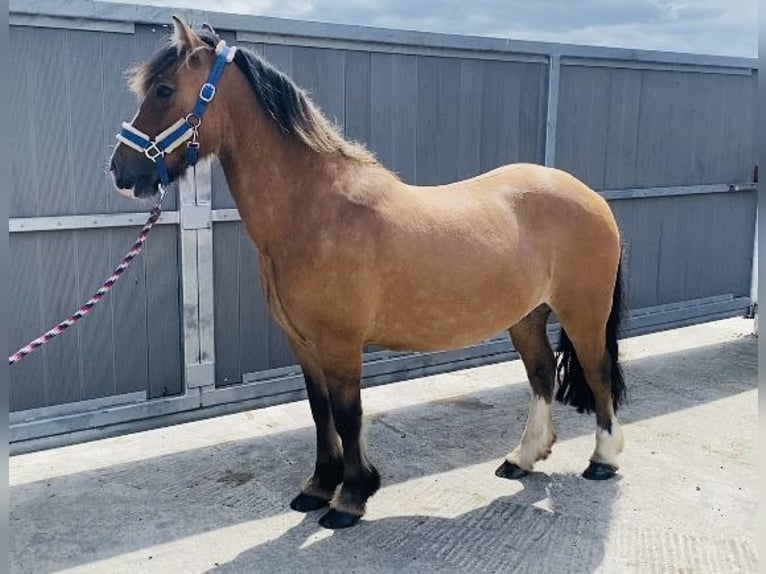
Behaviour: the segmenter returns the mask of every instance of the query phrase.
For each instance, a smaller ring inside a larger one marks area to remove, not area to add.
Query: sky
[[[206,10],[400,29],[530,40],[735,56],[757,57],[758,37],[758,0],[445,0],[441,1],[423,0],[216,0],[204,6]],[[183,8],[199,7],[201,3],[188,0],[128,0],[132,2]]]

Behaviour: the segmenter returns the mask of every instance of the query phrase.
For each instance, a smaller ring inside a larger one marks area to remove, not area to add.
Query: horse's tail
[[[557,401],[575,406],[580,413],[585,412],[589,413],[595,409],[595,398],[585,378],[583,368],[578,358],[571,340],[562,327],[559,341],[557,373],[559,387],[556,396]],[[623,375],[618,356],[618,342],[617,338],[624,307],[622,280],[622,262],[621,257],[618,267],[611,309],[606,326],[606,348],[611,362],[611,393],[615,412],[625,398],[626,390]]]

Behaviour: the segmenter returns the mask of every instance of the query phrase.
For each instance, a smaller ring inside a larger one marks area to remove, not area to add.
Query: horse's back
[[[501,238],[507,234],[523,236],[529,241],[558,242],[563,243],[578,242],[581,235],[598,235],[602,239],[619,236],[612,212],[607,203],[600,195],[574,176],[559,169],[528,163],[517,163],[502,166],[468,179],[438,186],[405,186],[405,191],[399,193],[399,203],[393,217],[403,219],[416,218],[423,227],[431,227],[430,231],[446,228],[450,230],[467,229],[469,237],[494,234]]]

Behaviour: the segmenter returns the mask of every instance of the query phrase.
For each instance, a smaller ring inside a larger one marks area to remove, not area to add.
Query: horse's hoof
[[[325,499],[303,493],[299,493],[290,503],[290,507],[294,510],[300,512],[310,512],[324,507],[328,505],[329,501]]]
[[[595,462],[591,461],[588,467],[582,474],[583,477],[589,480],[605,480],[614,477],[617,469],[613,466],[608,464]]]
[[[495,471],[495,475],[502,478],[516,480],[528,475],[529,471],[525,470],[514,463],[509,463],[508,461],[504,461]]]
[[[353,526],[359,522],[361,516],[334,509],[331,509],[321,517],[319,521],[319,525],[325,528],[334,530],[347,528]]]

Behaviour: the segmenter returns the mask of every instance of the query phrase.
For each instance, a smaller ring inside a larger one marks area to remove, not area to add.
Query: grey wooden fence
[[[343,127],[347,136],[367,143],[383,162],[411,183],[436,184],[467,177],[508,162],[529,161],[562,167],[584,180],[611,201],[625,237],[632,334],[742,313],[749,307],[756,197],[752,176],[756,160],[755,132],[756,60],[638,51],[383,30],[191,11],[186,13],[194,22],[211,21],[229,41],[260,53],[310,91],[323,110]],[[245,234],[219,167],[201,166],[196,183],[183,181],[166,201],[167,209],[145,252],[102,306],[76,328],[11,369],[11,442],[16,452],[302,397],[302,382],[283,334],[270,319],[258,285],[256,251]],[[124,69],[150,55],[166,37],[171,13],[161,8],[79,1],[10,2],[12,168],[10,353],[70,312],[93,291],[130,244],[144,218],[144,207],[115,194],[103,169],[120,122],[133,114],[137,103],[123,83]],[[500,337],[462,351],[430,354],[371,352],[365,365],[366,385],[512,358],[508,339]]]

